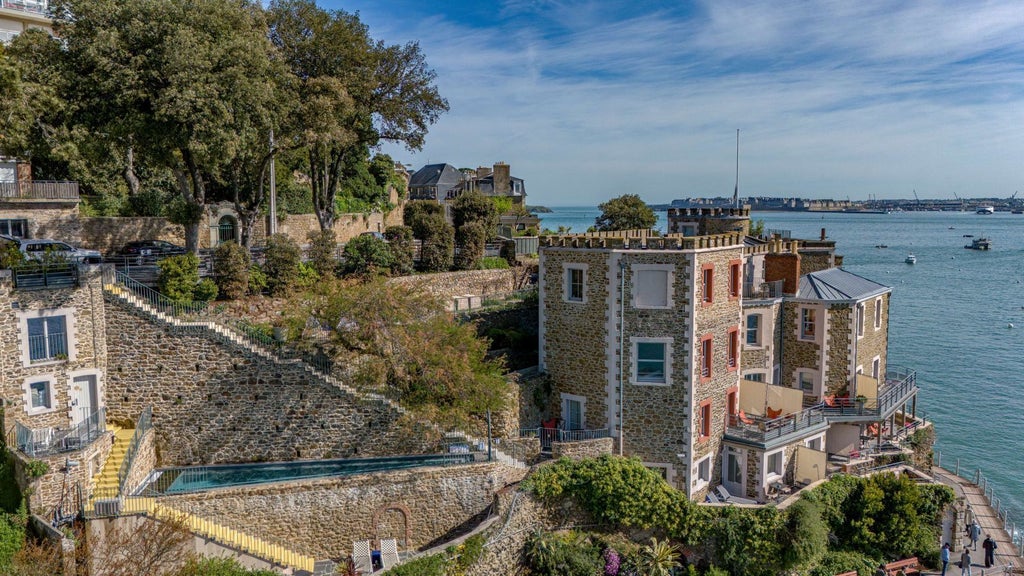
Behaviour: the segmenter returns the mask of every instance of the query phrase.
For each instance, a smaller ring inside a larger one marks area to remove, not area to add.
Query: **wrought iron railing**
[[[610,438],[610,429],[582,430],[565,430],[554,428],[537,427],[533,428],[520,429],[519,434],[519,438],[539,438],[542,450],[549,451],[553,442],[578,442],[606,438]]]
[[[66,360],[68,350],[67,341],[67,334],[60,332],[41,335],[32,335],[28,336],[29,357],[31,362],[42,362],[65,358]]]
[[[152,407],[148,406],[143,410],[136,424],[135,430],[131,439],[126,449],[125,455],[118,472],[118,487],[119,493],[123,494],[128,487],[126,485],[142,440],[145,435],[152,427]]]
[[[80,423],[68,429],[63,429],[52,427],[37,429],[28,428],[19,422],[15,424],[16,443],[18,450],[31,457],[41,457],[79,450],[89,445],[106,432],[105,415],[105,408],[93,412]]]

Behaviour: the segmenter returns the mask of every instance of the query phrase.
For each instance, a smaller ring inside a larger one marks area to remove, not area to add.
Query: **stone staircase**
[[[363,401],[381,403],[403,416],[409,415],[408,410],[389,398],[379,394],[361,392],[349,386],[333,375],[317,368],[304,360],[293,358],[283,358],[270,349],[246,338],[237,331],[214,320],[183,320],[159,310],[145,299],[121,284],[113,282],[104,282],[104,291],[126,304],[142,312],[162,324],[177,327],[190,327],[204,330],[217,339],[239,346],[263,358],[282,364],[299,364],[313,381],[328,385],[348,396]],[[495,447],[492,451],[493,459],[509,467],[525,469],[529,467],[526,463]],[[484,440],[467,434],[464,439],[475,444]],[[428,426],[443,435],[444,431],[431,421]]]
[[[107,427],[114,433],[114,444],[101,470],[92,477],[93,494],[106,495],[117,494],[120,488],[119,483],[119,472],[135,430],[131,428],[122,428],[108,423]]]

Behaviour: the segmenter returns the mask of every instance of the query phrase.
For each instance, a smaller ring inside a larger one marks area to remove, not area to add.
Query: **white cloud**
[[[741,194],[831,197],[907,196],[912,188],[939,198],[956,194],[1007,196],[1020,186],[1020,159],[1024,154],[1019,128],[1024,120],[1024,51],[1018,39],[1024,20],[1024,4],[1004,2],[894,4],[890,2],[753,2],[709,0],[685,17],[670,8],[612,19],[603,4],[509,0],[499,10],[499,21],[484,27],[445,15],[406,21],[395,15],[383,31],[371,22],[371,32],[391,42],[418,38],[453,110],[431,129],[424,152],[414,155],[388,148],[395,156],[418,167],[430,160],[471,167],[505,160],[526,183],[533,203],[594,204],[624,192],[639,192],[652,202],[693,195],[729,195],[733,187],[735,128],[742,128]]]

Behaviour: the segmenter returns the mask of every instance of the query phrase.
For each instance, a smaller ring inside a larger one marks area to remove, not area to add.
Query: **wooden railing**
[[[79,186],[77,182],[67,181],[30,181],[24,182],[17,181],[13,182],[0,182],[0,198],[43,200],[79,200]]]

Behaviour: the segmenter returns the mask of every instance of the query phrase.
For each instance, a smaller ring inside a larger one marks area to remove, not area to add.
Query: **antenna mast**
[[[739,137],[740,131],[738,128],[736,131],[736,171],[735,176],[734,199],[734,208],[739,208],[738,199],[738,183],[739,161]]]

